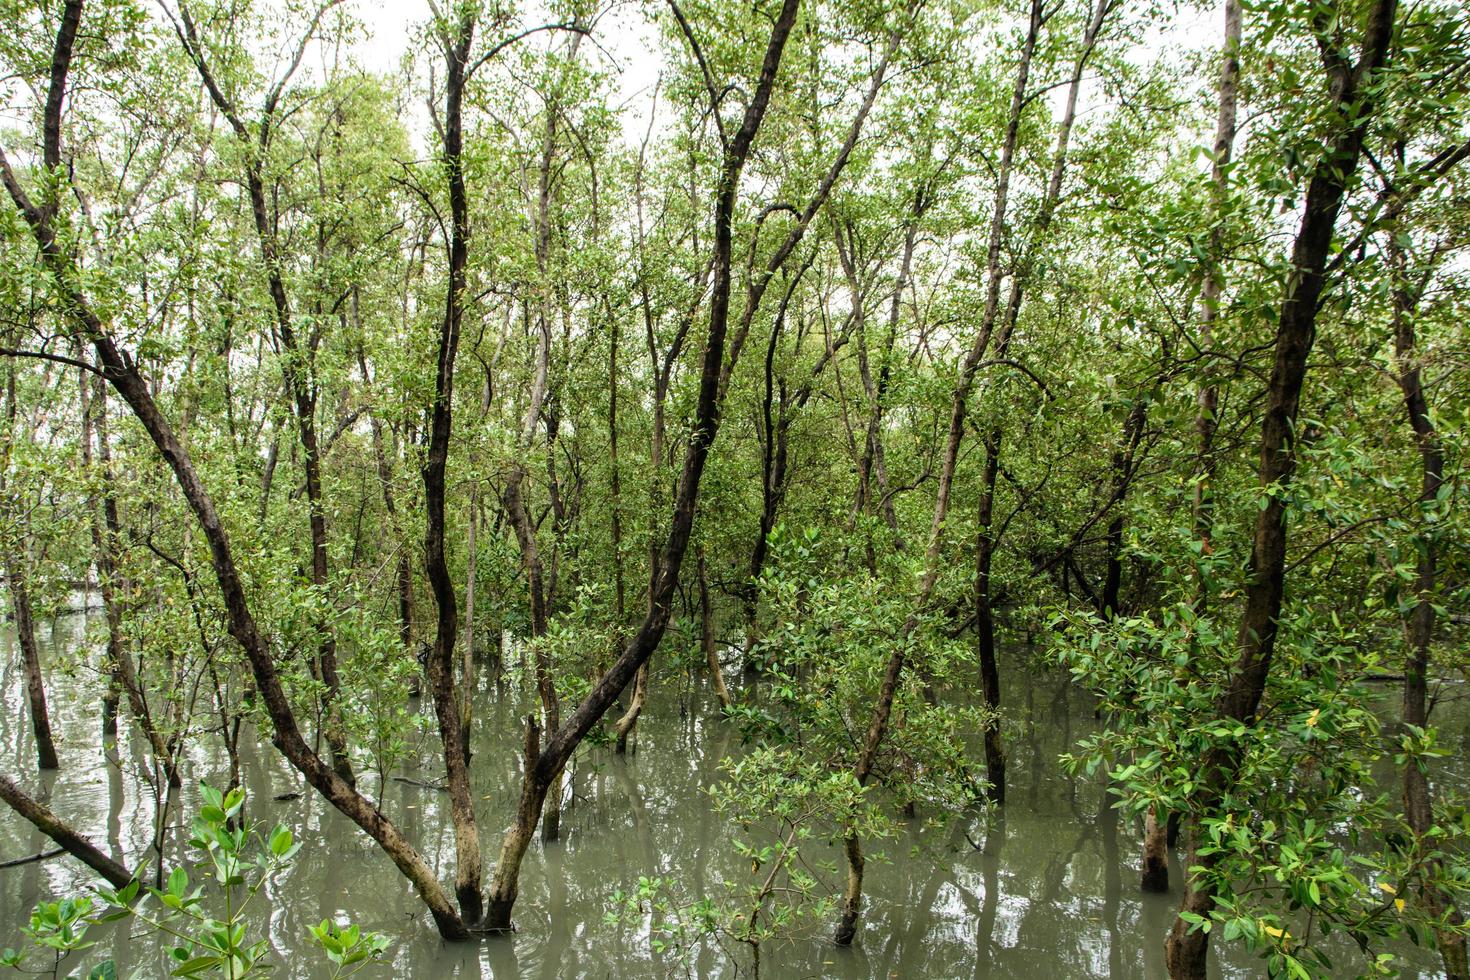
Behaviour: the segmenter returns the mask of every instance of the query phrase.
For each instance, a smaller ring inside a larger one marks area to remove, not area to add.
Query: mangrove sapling
[[[244,791],[236,787],[223,793],[203,783],[200,788],[202,803],[192,826],[191,846],[200,854],[193,883],[186,867],[174,867],[157,887],[144,887],[135,879],[96,889],[95,895],[39,904],[26,931],[36,946],[53,950],[58,964],[62,956],[94,946],[86,937],[91,926],[132,919],[166,942],[171,977],[214,977],[237,980],[266,973],[271,969],[269,940],[248,940],[248,909],[263,889],[289,866],[301,848],[287,828],[279,824],[268,833],[243,819]],[[307,929],[334,967],[333,977],[348,977],[377,961],[391,944],[387,937],[328,920]],[[21,969],[25,954],[8,948],[0,958],[0,964]],[[94,965],[86,976],[111,977],[116,973],[110,960]]]

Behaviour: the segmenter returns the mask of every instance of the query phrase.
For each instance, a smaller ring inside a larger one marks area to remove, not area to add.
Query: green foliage
[[[290,864],[302,847],[283,824],[263,834],[244,820],[245,791],[237,787],[225,792],[200,784],[201,805],[192,825],[190,844],[199,854],[194,882],[185,866],[172,868],[161,887],[145,886],[139,878],[119,889],[98,887],[95,898],[88,896],[40,904],[33,913],[28,933],[36,947],[52,950],[58,964],[63,956],[96,945],[85,939],[90,927],[132,918],[166,942],[171,977],[219,977],[233,980],[260,975],[271,969],[269,941],[249,939],[247,911],[262,890]],[[334,966],[334,977],[348,977],[377,961],[391,943],[385,936],[325,921],[309,931]],[[113,976],[114,968],[110,960],[95,965],[87,974],[88,980]],[[0,964],[20,968],[24,954],[7,949]]]

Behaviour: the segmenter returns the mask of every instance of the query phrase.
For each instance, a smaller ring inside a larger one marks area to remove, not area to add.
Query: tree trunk
[[[123,640],[122,613],[116,592],[123,583],[117,569],[116,548],[122,534],[117,502],[108,431],[107,395],[104,381],[100,377],[83,381],[93,389],[89,401],[93,418],[84,435],[83,449],[84,465],[91,468],[91,437],[95,435],[102,490],[99,501],[94,501],[91,517],[91,528],[104,612],[108,630],[107,651],[110,678],[109,691],[115,716],[118,692],[126,694],[136,723],[148,742],[158,765],[162,767],[169,785],[178,789],[182,784],[177,758],[158,729],[138,678],[135,663]],[[116,743],[115,719],[111,735]]]
[[[446,469],[452,426],[453,378],[467,292],[469,209],[463,166],[462,104],[468,59],[475,25],[473,15],[466,9],[442,37],[446,66],[442,162],[446,173],[452,216],[444,313],[438,340],[435,391],[430,413],[430,432],[422,475],[427,516],[424,547],[426,573],[437,606],[437,622],[428,671],[445,762],[456,848],[456,897],[464,920],[474,926],[484,913],[481,891],[482,859],[469,776],[462,743],[462,723],[456,690],[454,652],[458,628],[458,613],[454,586],[449,573],[445,545]]]
[[[1106,534],[1107,564],[1100,612],[1105,619],[1112,619],[1119,615],[1122,580],[1122,547],[1126,518],[1124,505],[1132,479],[1137,448],[1141,439],[1147,415],[1147,399],[1139,397],[1135,400],[1124,422],[1121,444],[1112,457],[1113,484],[1111,497],[1113,512]]]
[[[1248,571],[1245,604],[1236,641],[1238,657],[1218,707],[1220,716],[1253,726],[1269,674],[1284,591],[1287,526],[1283,489],[1289,484],[1295,465],[1294,429],[1321,296],[1327,281],[1326,266],[1346,188],[1359,164],[1365,132],[1376,111],[1379,94],[1372,76],[1386,62],[1397,5],[1396,0],[1376,0],[1369,12],[1361,60],[1355,67],[1336,55],[1326,55],[1330,94],[1337,107],[1355,106],[1351,127],[1330,137],[1308,183],[1303,217],[1294,244],[1279,317],[1260,443],[1259,484],[1266,501],[1257,516]],[[1173,980],[1194,980],[1205,976],[1209,934],[1180,919],[1175,921],[1165,945],[1166,964]],[[1238,760],[1218,750],[1201,759],[1200,787],[1193,805],[1196,813],[1210,813],[1220,805],[1233,782]],[[1216,902],[1207,876],[1195,876],[1188,882],[1181,910],[1208,917]],[[1212,866],[1217,856],[1192,854],[1189,866]]]
[[[37,765],[41,770],[57,770],[59,766],[49,718],[42,670],[27,582],[27,573],[22,567],[29,549],[23,546],[20,550],[20,559],[13,557],[5,563],[7,581],[11,592],[13,621],[22,658],[29,713],[36,743]]]
[[[698,581],[701,622],[701,644],[716,693],[723,709],[728,710],[734,705],[724,678],[716,643],[704,550],[702,546],[698,549]]]
[[[1387,256],[1393,280],[1392,309],[1398,376],[1408,418],[1419,452],[1422,472],[1419,500],[1425,507],[1435,506],[1444,482],[1445,451],[1430,414],[1419,363],[1414,319],[1421,292],[1409,279],[1406,255],[1394,220],[1400,216],[1396,202],[1390,202]],[[1408,651],[1405,667],[1402,713],[1403,724],[1422,729],[1428,725],[1428,672],[1436,619],[1437,555],[1433,536],[1426,533],[1420,541],[1416,578],[1417,602],[1405,622]],[[1434,842],[1423,843],[1434,823],[1432,794],[1420,760],[1410,758],[1404,766],[1403,800],[1405,821],[1416,838],[1416,846],[1435,848]],[[1434,929],[1448,980],[1466,980],[1470,973],[1465,937],[1454,928]],[[1447,916],[1452,928],[1463,920],[1458,910],[1450,907],[1446,895],[1433,879],[1442,872],[1442,863],[1435,859],[1427,869],[1420,893],[1426,910],[1436,919]]]
[[[407,540],[399,520],[393,488],[393,474],[382,423],[377,412],[371,409],[368,413],[375,464],[386,514],[399,536],[397,543],[396,578],[400,643],[405,656],[413,660],[414,613],[412,564]],[[365,350],[359,345],[358,353],[359,365],[364,384],[371,384]],[[357,294],[354,289],[352,304],[354,320],[358,318]],[[361,337],[361,326],[359,321],[357,328]]]
[[[1146,892],[1159,893],[1167,892],[1169,888],[1167,821],[1160,821],[1155,809],[1150,807],[1145,816],[1140,882],[1141,889]]]
[[[104,756],[111,761],[118,759],[118,710],[121,698],[122,683],[119,663],[121,650],[120,616],[115,606],[113,586],[108,573],[110,555],[104,557],[104,543],[96,498],[87,501],[94,549],[94,557],[108,630],[105,661],[105,684],[101,706],[101,730]],[[94,379],[83,369],[79,374],[79,397],[81,408],[81,449],[83,470],[90,476],[93,470],[93,442],[97,421],[95,415],[106,410],[95,403],[106,398],[100,377],[96,379],[94,400]]]
[[[990,713],[984,727],[984,751],[986,760],[989,799],[998,804],[1004,804],[1006,760],[1000,730],[1000,686],[996,653],[994,614],[990,588],[991,570],[996,541],[993,529],[993,514],[1002,434],[1000,428],[992,428],[985,440],[985,466],[977,522],[975,601],[977,643],[983,699]]]
[[[847,869],[843,900],[840,909],[838,924],[833,937],[834,944],[838,946],[850,946],[854,941],[862,903],[862,891],[865,863],[860,838],[854,833],[845,838],[844,847]]]
[[[465,621],[460,671],[460,688],[462,695],[460,710],[461,732],[461,747],[466,766],[470,764],[475,677],[474,654],[477,563],[477,534],[479,499],[477,479],[471,483],[467,520],[466,549]]]
[[[726,148],[715,212],[714,282],[710,298],[709,325],[691,434],[688,440],[667,540],[657,563],[657,575],[643,622],[625,649],[563,725],[547,739],[544,749],[532,761],[530,747],[537,741],[533,730],[527,735],[527,765],[517,817],[504,838],[489,895],[487,927],[508,930],[518,890],[519,868],[548,788],[589,731],[599,721],[658,646],[667,627],[680,568],[690,538],[704,466],[720,425],[719,394],[728,324],[732,263],[732,225],[741,172],[769,103],[785,44],[795,22],[800,0],[783,0],[763,59],[760,78],[747,105],[740,127]]]
[[[649,662],[645,661],[635,677],[633,693],[625,713],[615,724],[615,753],[621,755],[626,753],[628,741],[634,730],[647,698]]]

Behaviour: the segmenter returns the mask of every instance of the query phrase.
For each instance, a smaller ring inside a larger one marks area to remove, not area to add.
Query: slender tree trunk
[[[38,767],[43,770],[57,770],[59,765],[49,718],[42,671],[27,580],[27,573],[23,568],[29,549],[23,546],[19,550],[20,558],[12,557],[6,561],[5,566],[12,602],[13,623],[21,650],[29,713],[36,744]]]
[[[713,685],[723,709],[728,710],[734,705],[724,678],[717,648],[712,613],[704,549],[701,545],[698,551],[698,581],[701,623],[701,642]]]
[[[461,733],[461,746],[466,765],[470,764],[475,677],[474,657],[477,562],[477,540],[479,500],[478,479],[471,482],[467,521],[466,541],[467,555],[466,562],[465,615],[463,645],[460,670],[460,687],[462,698],[460,709]]]
[[[901,316],[903,295],[909,284],[920,225],[932,202],[928,189],[921,184],[915,191],[909,219],[906,225],[898,275],[890,302],[882,351],[882,360],[875,379],[866,334],[866,321],[859,322],[857,358],[860,378],[868,404],[868,417],[858,471],[858,510],[871,518],[876,508],[890,529],[897,550],[902,551],[904,547],[889,486],[882,429],[886,397],[891,375],[891,357]],[[932,149],[926,146],[927,157]]]
[[[94,548],[94,559],[108,630],[105,661],[105,684],[101,706],[101,730],[104,754],[110,761],[118,759],[118,715],[122,686],[119,663],[121,649],[120,618],[115,606],[112,582],[104,569],[107,564],[97,503],[95,497],[87,501]],[[98,407],[94,402],[93,378],[84,370],[79,372],[79,395],[82,425],[80,445],[84,472],[93,473],[93,443]],[[106,397],[99,377],[96,389],[99,401]]]
[[[414,659],[414,610],[412,562],[407,540],[399,519],[393,487],[393,472],[381,419],[375,409],[368,411],[373,453],[385,511],[399,538],[397,542],[396,583],[400,642],[404,656]],[[359,365],[364,383],[371,384],[365,351],[360,345],[358,352]],[[352,305],[354,320],[358,319],[356,290],[354,290]],[[360,335],[361,325],[359,320],[357,326]]]
[[[187,48],[214,104],[229,122],[246,155],[244,174],[258,246],[282,348],[281,369],[285,386],[293,407],[302,453],[309,513],[312,584],[325,599],[330,587],[328,536],[321,478],[321,450],[316,424],[317,396],[313,373],[316,351],[315,338],[304,345],[299,342],[285,284],[276,231],[278,215],[272,215],[265,183],[265,156],[269,151],[278,91],[268,98],[254,137],[244,125],[235,106],[213,78],[187,8],[180,6]],[[341,685],[337,668],[335,635],[325,617],[316,624],[319,637],[317,668],[323,684],[323,726],[334,769],[349,786],[355,782],[341,714]]]
[[[609,376],[608,389],[608,443],[610,530],[614,572],[615,604],[614,608],[618,629],[622,630],[626,616],[625,573],[622,549],[622,512],[621,479],[618,455],[619,428],[618,415],[618,400],[619,386],[618,363],[620,339],[620,321],[618,316],[610,311],[609,316],[610,331],[608,363]]]
[[[523,490],[526,473],[524,466],[517,461],[512,467],[503,495],[503,502],[519,544],[526,573],[532,639],[539,639],[546,634],[548,623],[544,569],[536,536],[536,530],[523,496]],[[554,732],[560,723],[560,701],[556,690],[552,664],[544,643],[533,643],[533,668],[546,731]],[[544,840],[551,841],[559,838],[560,804],[560,773],[550,794],[542,828]],[[527,414],[529,420],[533,411],[539,414],[539,406],[535,399]]]
[[[1112,456],[1112,492],[1111,496],[1113,512],[1106,534],[1107,564],[1100,611],[1104,618],[1112,619],[1119,615],[1122,580],[1122,548],[1126,517],[1124,505],[1132,479],[1137,449],[1142,436],[1147,414],[1147,399],[1139,398],[1134,401],[1124,421],[1121,443]]]
[[[996,542],[993,527],[993,516],[1002,434],[1000,428],[992,428],[985,438],[985,462],[977,522],[975,596],[976,629],[983,699],[990,713],[984,727],[984,748],[990,799],[997,804],[1004,804],[1006,760],[1000,732],[1000,686],[996,652],[995,628],[991,586],[991,569]]]
[[[527,765],[516,818],[503,840],[490,891],[486,924],[492,929],[509,929],[518,889],[520,867],[549,788],[592,727],[600,720],[658,646],[667,627],[681,565],[690,538],[703,471],[720,422],[720,383],[724,364],[732,272],[733,220],[741,173],[768,105],[786,42],[795,22],[800,0],[785,0],[773,26],[760,74],[737,132],[726,147],[715,212],[715,243],[708,329],[693,424],[676,493],[668,538],[656,565],[658,570],[645,619],[624,650],[563,725],[547,739],[544,749],[533,757],[533,746],[540,742],[532,719],[528,720],[526,744]]]
[[[998,317],[1002,273],[999,264],[1011,173],[1027,91],[1031,63],[1045,17],[1040,0],[1033,0],[1026,37],[1021,52],[999,164],[987,253],[988,271],[987,299],[981,325],[962,363],[951,399],[950,414],[923,574],[913,608],[890,657],[852,774],[860,786],[866,784],[875,765],[907,663],[907,642],[931,597],[938,578],[944,526],[964,429],[968,398]],[[847,847],[849,893],[845,896],[833,942],[849,946],[856,935],[856,921],[861,905],[862,868],[854,863],[854,856],[861,860],[861,848]]]
[[[1419,501],[1427,507],[1435,505],[1444,482],[1445,451],[1430,414],[1416,344],[1415,315],[1420,297],[1418,288],[1409,279],[1406,255],[1395,224],[1400,212],[1391,202],[1387,254],[1393,279],[1392,310],[1399,384],[1420,457],[1422,477]],[[1418,599],[1405,624],[1408,647],[1403,694],[1402,722],[1421,729],[1428,725],[1428,672],[1436,618],[1434,602],[1437,585],[1437,554],[1433,536],[1426,533],[1420,544],[1415,586]],[[1404,767],[1403,803],[1405,819],[1419,846],[1433,849],[1436,845],[1426,839],[1434,823],[1432,795],[1427,776],[1420,768],[1421,759],[1409,759]],[[1467,980],[1470,974],[1465,937],[1452,927],[1434,930],[1448,980]],[[1436,920],[1447,915],[1452,926],[1463,921],[1458,909],[1450,908],[1446,895],[1433,879],[1442,872],[1442,863],[1436,859],[1427,866],[1421,893],[1425,908]]]
[[[1327,283],[1326,266],[1346,188],[1359,164],[1365,132],[1378,107],[1374,75],[1386,62],[1397,6],[1396,0],[1376,0],[1369,11],[1361,61],[1352,66],[1336,54],[1326,55],[1330,94],[1337,107],[1355,106],[1350,127],[1330,137],[1309,181],[1302,221],[1294,243],[1275,340],[1273,366],[1266,394],[1266,408],[1262,424],[1259,483],[1266,500],[1257,517],[1248,572],[1245,603],[1236,642],[1238,657],[1219,705],[1219,716],[1253,725],[1270,671],[1285,584],[1287,517],[1282,489],[1290,482],[1295,464],[1294,430],[1308,358],[1314,342],[1319,301]],[[1209,934],[1176,919],[1165,945],[1166,963],[1172,980],[1205,979]],[[1234,780],[1238,760],[1223,751],[1210,752],[1202,761],[1194,808],[1197,813],[1212,813],[1224,799]],[[1180,911],[1208,918],[1216,899],[1207,874],[1189,879]],[[1192,841],[1189,866],[1213,867],[1219,856],[1199,853]]]
[[[1216,220],[1210,235],[1209,263],[1201,290],[1200,348],[1208,352],[1215,346],[1215,331],[1225,283],[1224,268],[1223,228],[1228,190],[1228,171],[1235,138],[1242,15],[1240,0],[1225,0],[1224,39],[1220,55],[1217,128],[1213,151],[1211,183]],[[1218,426],[1219,386],[1208,359],[1197,397],[1196,431],[1198,440],[1193,503],[1193,519],[1196,537],[1201,543],[1202,557],[1213,551],[1213,485],[1215,474],[1213,443]],[[1161,892],[1169,890],[1167,852],[1171,845],[1166,828],[1172,823],[1177,824],[1177,816],[1162,822],[1152,812],[1146,817],[1142,859],[1141,886],[1144,891]],[[1202,579],[1195,601],[1202,610],[1205,599]]]
[[[302,736],[277,670],[274,655],[259,629],[251,609],[226,530],[188,452],[158,408],[149,385],[138,372],[135,360],[117,347],[106,326],[88,302],[74,257],[63,249],[52,224],[54,208],[33,204],[1,152],[0,179],[35,238],[42,262],[55,283],[66,316],[78,339],[92,344],[102,374],[125,401],[171,471],[208,544],[229,630],[246,657],[262,703],[272,723],[272,742],[313,787],[379,844],[413,885],[445,939],[465,940],[469,933],[428,864],[387,817],[344,780],[313,751]],[[66,80],[82,11],[82,0],[66,0],[53,53],[47,104],[43,121],[43,160],[52,173],[61,170],[61,110],[66,90]],[[14,806],[25,801],[6,798]]]
[[[519,433],[518,448],[523,456],[530,452],[546,401],[549,381],[552,310],[551,259],[551,204],[556,191],[554,172],[560,114],[559,100],[554,93],[547,103],[538,176],[536,208],[532,216],[535,230],[535,256],[539,278],[535,300],[536,352],[531,393]],[[518,459],[511,467],[503,498],[522,554],[527,581],[532,637],[538,639],[546,634],[549,612],[547,608],[550,591],[536,536],[536,528],[525,500],[526,466]],[[549,737],[560,725],[560,704],[550,657],[543,644],[534,644],[534,670],[543,713],[543,728]],[[561,776],[559,772],[543,799],[547,804],[543,815],[542,840],[553,841],[560,836]],[[551,436],[554,424],[548,420],[547,455],[550,462],[554,448]],[[572,50],[573,58],[581,36],[577,34]],[[553,549],[553,579],[555,574],[556,553]]]
[[[468,769],[462,743],[462,723],[456,688],[454,650],[458,629],[455,589],[449,573],[445,543],[446,469],[452,429],[453,375],[468,288],[469,207],[463,167],[462,103],[474,26],[474,17],[466,8],[441,38],[446,64],[442,159],[448,183],[452,219],[444,313],[438,342],[435,391],[430,413],[430,433],[422,474],[427,517],[424,548],[426,573],[437,606],[437,623],[428,672],[445,762],[456,848],[456,896],[463,919],[472,926],[483,917],[483,899],[481,893],[482,859]]]
[[[649,679],[649,667],[650,659],[639,670],[635,677],[632,695],[624,715],[618,719],[614,726],[615,740],[614,753],[621,755],[626,753],[629,740],[633,734],[642,710],[646,704]]]

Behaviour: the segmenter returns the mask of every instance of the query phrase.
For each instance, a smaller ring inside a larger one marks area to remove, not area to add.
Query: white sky
[[[655,28],[644,15],[639,5],[622,3],[599,18],[594,35],[596,45],[584,44],[583,53],[600,61],[616,78],[614,108],[624,111],[624,127],[630,138],[640,138],[647,124],[649,104],[661,67]],[[366,39],[353,49],[365,68],[378,73],[394,71],[414,40],[415,30],[429,18],[428,0],[353,0],[349,9],[363,22]],[[528,3],[523,22],[527,27],[548,21],[539,11],[540,3]],[[543,34],[521,43],[546,44],[548,35]],[[490,37],[477,38],[477,48],[494,41]]]
[[[648,115],[661,64],[655,29],[639,4],[621,3],[600,18],[595,33],[596,46],[584,46],[584,52],[600,60],[615,78],[613,107],[621,112],[625,134],[630,142],[639,142],[648,125]],[[366,69],[386,73],[396,69],[414,39],[415,30],[429,17],[429,0],[351,0],[350,10],[363,22],[366,38],[354,47],[354,53]],[[1223,31],[1223,0],[1206,0],[1197,7],[1191,0],[1177,0],[1183,4],[1164,30],[1148,34],[1132,56],[1140,62],[1168,50],[1217,46]],[[529,26],[546,21],[539,11],[542,5],[533,1],[526,10],[524,23]],[[1060,88],[1053,94],[1058,113],[1063,92]],[[543,35],[528,43],[547,43]],[[480,38],[481,46],[490,39]]]

